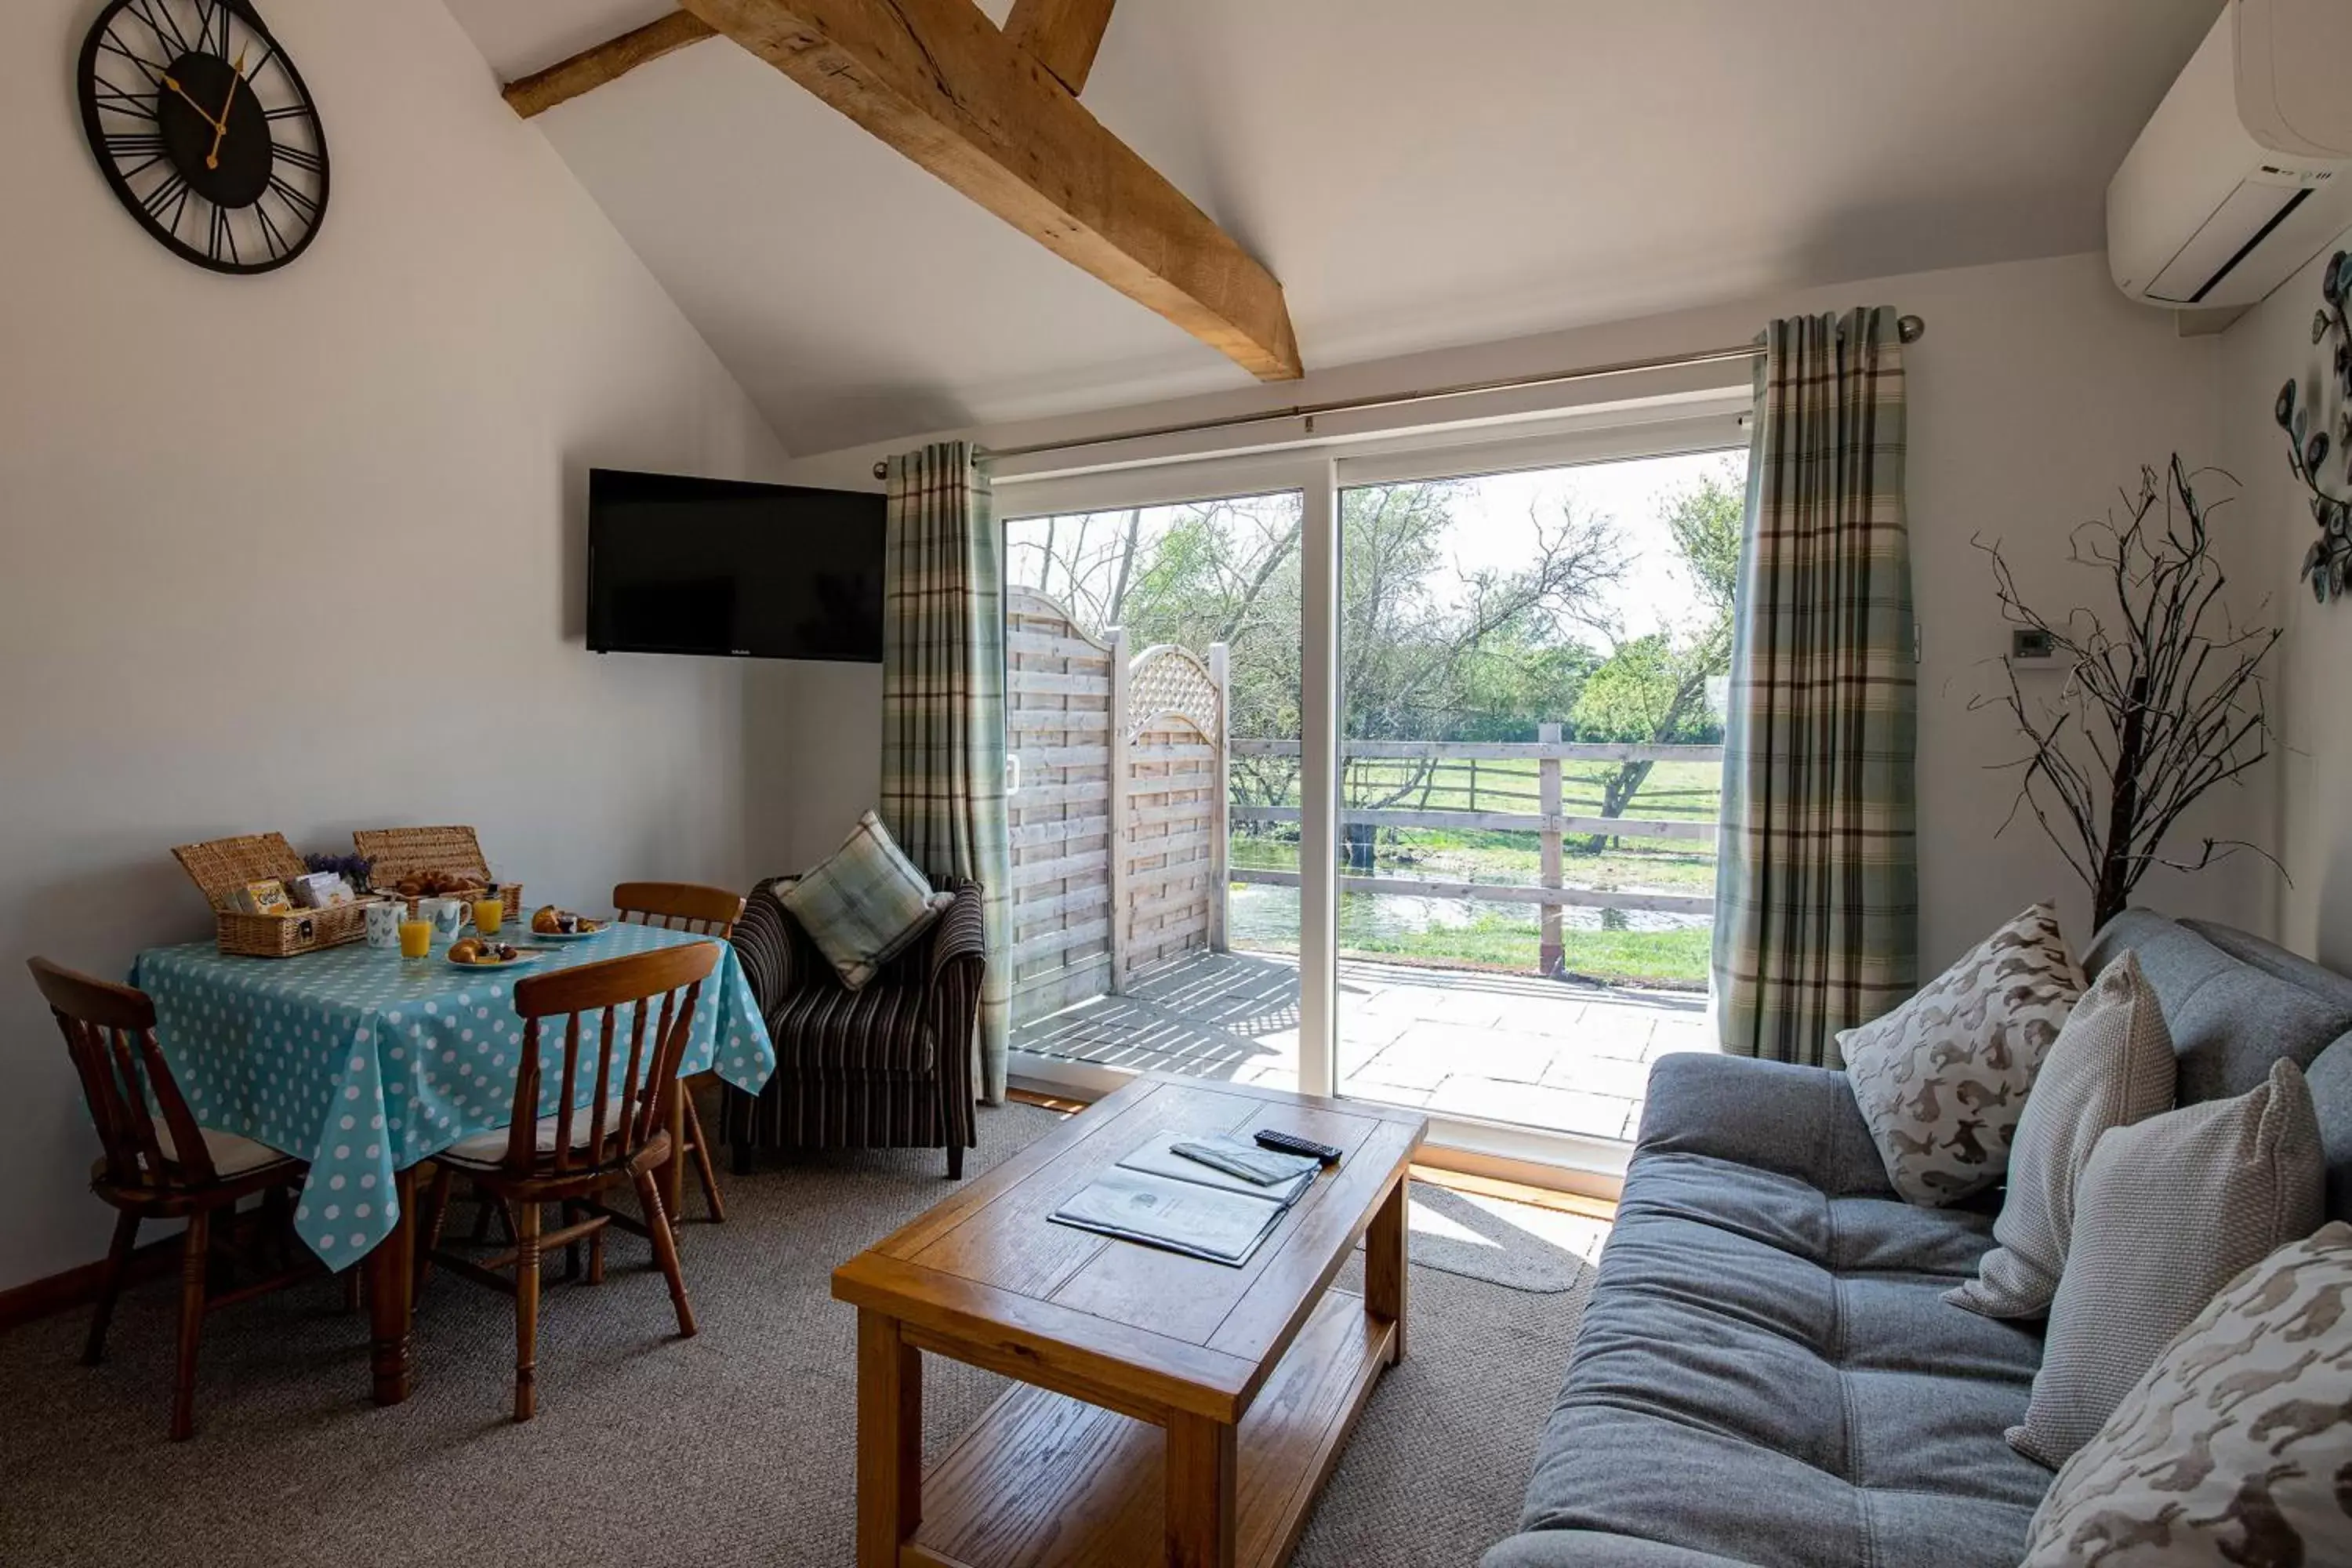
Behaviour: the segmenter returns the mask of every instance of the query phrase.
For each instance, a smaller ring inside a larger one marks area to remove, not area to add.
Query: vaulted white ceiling
[[[2098,248],[2105,180],[2219,10],[2213,0],[1119,0],[1083,101],[1280,278],[1309,369],[1885,274]],[[730,42],[716,38],[646,67],[534,121],[799,454],[971,423],[1034,417],[1245,384],[1244,372],[993,218]],[[665,13],[668,0],[446,0],[499,78],[508,80]]]

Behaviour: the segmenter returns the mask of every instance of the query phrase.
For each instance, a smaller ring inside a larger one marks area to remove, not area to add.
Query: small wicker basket
[[[327,909],[301,910],[289,916],[254,915],[234,908],[235,894],[252,882],[271,879],[289,885],[307,869],[282,835],[269,834],[221,839],[177,847],[172,853],[215,907],[218,950],[232,955],[281,958],[338,946],[364,938],[367,909],[373,899]]]
[[[446,896],[463,898],[494,897],[502,900],[510,918],[521,912],[522,884],[499,881],[491,874],[474,827],[460,826],[364,829],[352,834],[356,852],[372,862],[370,880],[377,894],[398,898],[397,884],[404,878],[425,872],[445,872],[467,879],[469,885]]]

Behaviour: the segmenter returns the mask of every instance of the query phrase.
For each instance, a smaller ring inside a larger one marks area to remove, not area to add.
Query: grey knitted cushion
[[[2273,1254],[2234,1279],[2165,1351],[2095,1437],[2066,1462],[2034,1517],[2024,1568],[2230,1568],[2236,1564],[2340,1563],[2352,1556],[2352,1518],[2346,1510],[2352,1463],[2352,1228],[2338,1221]]]
[[[2114,1127],[2133,1124],[2173,1108],[2177,1063],[2158,998],[2128,950],[2108,965],[2069,1016],[2032,1085],[2011,1146],[2008,1189],[1993,1234],[1998,1246],[1980,1260],[1979,1276],[1947,1293],[1946,1300],[1992,1318],[2030,1318],[2047,1313],[2057,1290],[2072,1229],[2075,1184],[2101,1134]]]
[[[1896,1192],[1911,1202],[1932,1205],[1950,1204],[2000,1181],[2007,1167],[2011,1136],[2041,1062],[2083,989],[2083,977],[2064,942],[2054,910],[2040,903],[2013,918],[1908,1001],[1869,1024],[1840,1032],[1836,1037],[1853,1091]]]
[[[2308,1236],[2323,1219],[2324,1163],[2315,1110],[2299,1068],[2282,1058],[2261,1085],[2236,1099],[2201,1102],[2107,1132],[2099,1139],[2077,1184],[2070,1246],[2025,1419],[2005,1434],[2017,1451],[2055,1468],[2096,1435],[2171,1338],[2192,1321],[2224,1284],[2284,1244]]]

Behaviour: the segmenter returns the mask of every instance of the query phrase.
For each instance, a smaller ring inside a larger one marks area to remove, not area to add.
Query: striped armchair
[[[954,885],[955,902],[914,945],[890,961],[877,977],[856,992],[849,991],[775,894],[782,879],[755,889],[731,938],[770,1032],[778,1059],[776,1073],[756,1096],[727,1087],[723,1126],[739,1171],[749,1171],[761,1149],[944,1147],[950,1179],[961,1179],[964,1150],[976,1143],[972,1040],[986,952],[981,888],[971,881]]]

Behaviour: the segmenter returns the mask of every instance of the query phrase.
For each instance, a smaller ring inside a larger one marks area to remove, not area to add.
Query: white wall
[[[2070,528],[2106,510],[2144,463],[2161,466],[2176,447],[2193,462],[2216,461],[2215,339],[2179,339],[2168,315],[2130,304],[2111,285],[2103,258],[2089,255],[1921,274],[1315,374],[1302,384],[969,433],[986,445],[1017,445],[1274,406],[1712,349],[1748,340],[1769,317],[1883,301],[1926,318],[1928,336],[1906,355],[1911,401],[1908,485],[1917,605],[1924,630],[1919,754],[1923,963],[1931,973],[2024,903],[2054,893],[2077,939],[2088,937],[2089,900],[2029,819],[1997,836],[2013,797],[2013,774],[1988,770],[2019,752],[2013,732],[1997,711],[1970,711],[1971,699],[1993,690],[2007,637],[1974,535],[2005,538],[2021,582],[2046,588],[2053,606],[2093,603],[2100,584],[2091,574],[2061,572]],[[781,837],[799,862],[823,855],[876,795],[879,734],[877,672],[810,668],[789,675],[793,726],[804,739],[770,797],[788,817]],[[2250,859],[2186,880],[2159,872],[2144,885],[2142,901],[2266,931],[2273,916],[2269,873]],[[2272,809],[2268,778],[2226,794],[2183,834],[2267,838]],[[803,459],[792,471],[801,482],[869,486],[878,447]]]
[[[302,848],[348,848],[352,828],[414,821],[476,824],[498,868],[544,897],[598,908],[621,878],[657,873],[740,885],[760,859],[747,826],[746,738],[772,733],[768,686],[730,663],[587,655],[581,638],[584,469],[600,462],[740,477],[773,474],[783,454],[744,395],[540,136],[505,109],[482,58],[436,0],[275,0],[268,14],[319,98],[335,164],[333,205],[313,250],[284,272],[258,279],[223,279],[167,256],[115,204],[80,138],[71,65],[96,0],[24,7],[0,66],[12,225],[0,310],[0,1055],[11,1131],[0,1149],[0,1289],[102,1256],[108,1218],[84,1188],[95,1143],[59,1039],[18,964],[31,952],[117,976],[142,945],[206,935],[205,907],[167,854],[175,843],[276,828]]]
[[[2280,649],[2275,712],[2280,747],[2277,850],[2293,884],[2279,889],[2276,921],[2283,942],[2338,969],[2352,970],[2352,605],[2315,603],[2295,575],[2315,532],[2305,489],[2287,468],[2285,437],[2273,422],[2273,400],[2283,382],[2295,376],[2306,399],[2318,393],[2328,408],[2341,407],[2322,374],[2327,353],[2310,342],[2310,321],[2320,305],[2319,275],[2329,255],[2352,242],[2351,230],[2223,336],[2221,394],[2222,459],[2244,484],[2241,504],[2261,533],[2263,555],[2251,579],[2274,596],[2274,610],[2290,630]],[[2349,494],[2340,450],[2326,466],[2330,493]]]

